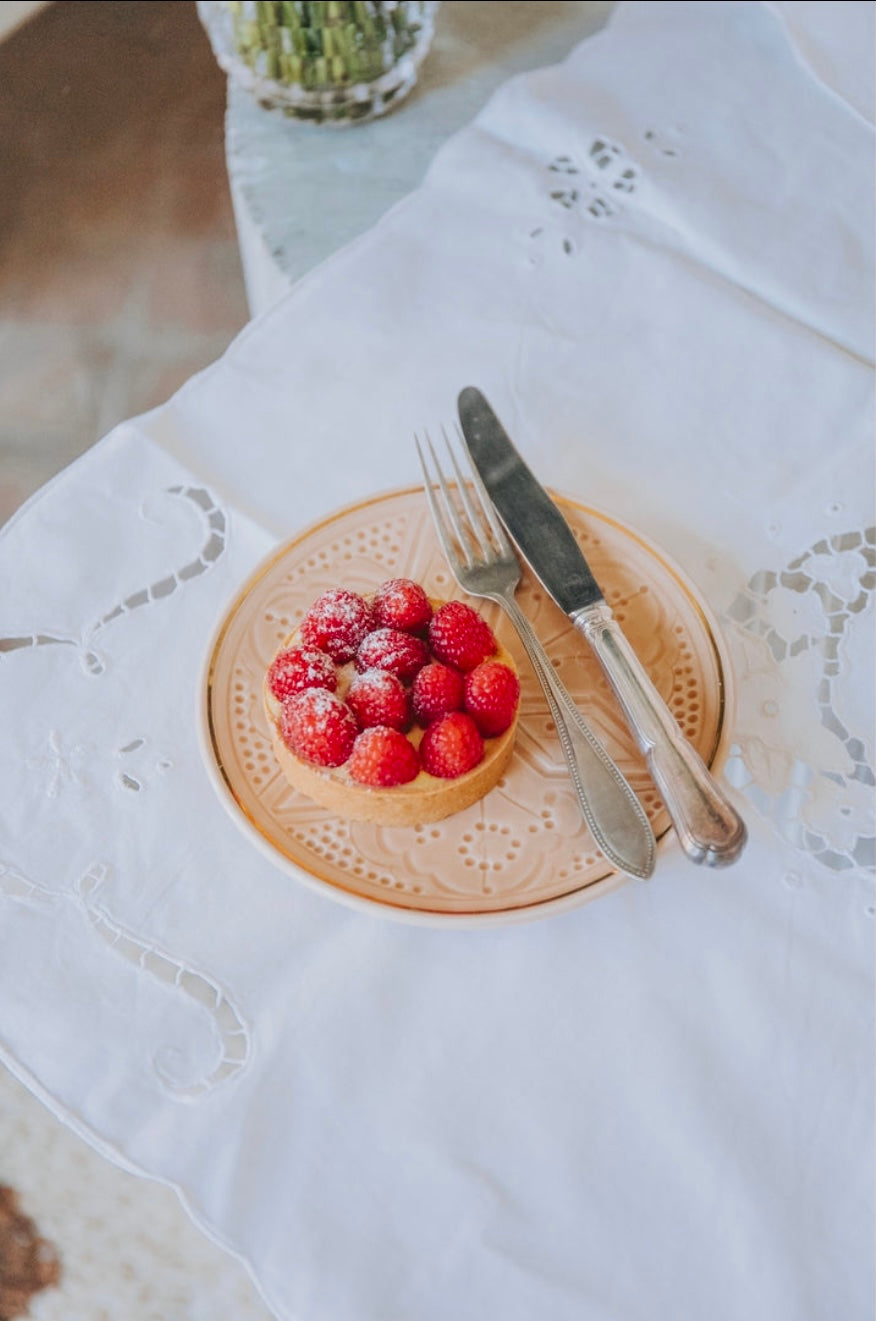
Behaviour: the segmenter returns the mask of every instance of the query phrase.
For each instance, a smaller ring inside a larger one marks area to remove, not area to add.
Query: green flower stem
[[[339,88],[373,80],[409,51],[415,42],[418,28],[402,6],[390,7],[375,0],[299,0],[234,0],[228,5],[232,18],[234,43],[239,55],[257,75],[288,85],[298,85],[308,90]]]

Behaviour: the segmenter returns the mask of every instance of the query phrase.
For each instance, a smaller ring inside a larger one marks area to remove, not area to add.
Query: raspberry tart
[[[477,802],[496,784],[512,756],[518,716],[520,684],[514,662],[480,614],[463,601],[433,601],[414,580],[393,578],[368,597],[342,587],[329,590],[313,602],[296,632],[286,639],[267,667],[262,693],[275,755],[286,779],[295,788],[339,817],[388,825],[419,825],[438,821]]]

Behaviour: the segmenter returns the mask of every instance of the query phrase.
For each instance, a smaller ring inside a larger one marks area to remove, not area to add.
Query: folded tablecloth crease
[[[316,270],[163,407],[119,427],[35,497],[0,535],[0,1047],[7,1064],[105,1152],[176,1187],[199,1223],[246,1260],[272,1309],[285,1321],[613,1321],[865,1318],[872,1316],[874,785],[872,682],[876,536],[873,489],[873,152],[871,51],[848,49],[866,5],[627,4],[562,64],[512,79],[438,155],[423,185],[369,233]],[[735,682],[732,745],[724,774],[751,828],[749,851],[731,871],[703,873],[667,841],[654,879],[549,920],[481,932],[418,929],[345,908],[297,884],[253,848],[217,800],[199,751],[194,719],[206,643],[234,594],[272,545],[341,506],[418,480],[412,432],[452,420],[459,389],[480,385],[545,483],[617,516],[668,551],[721,619]]]

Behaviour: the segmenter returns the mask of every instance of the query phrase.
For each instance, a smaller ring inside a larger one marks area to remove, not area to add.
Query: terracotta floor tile
[[[239,300],[234,276],[239,263],[237,244],[230,240],[181,238],[175,235],[163,244],[162,261],[151,264],[147,274],[148,296],[147,313],[150,325],[157,330],[167,326],[186,328],[196,333],[233,332],[239,327]]]
[[[100,375],[110,367],[111,355],[98,339],[67,327],[51,325],[17,325],[7,322],[0,326],[0,425],[33,431],[35,427],[50,426],[62,417],[72,430],[81,431],[92,426],[97,413],[95,403],[100,387]]]
[[[190,0],[67,0],[49,6],[0,45],[0,522],[30,493],[118,422],[163,402],[189,375],[216,359],[249,318],[224,161],[225,82]]]
[[[106,391],[100,402],[99,419],[101,436],[121,421],[154,408],[156,401],[165,401],[194,375],[207,367],[220,356],[226,346],[226,336],[213,336],[187,337],[184,345],[178,341],[167,344],[164,355],[153,350],[145,351],[134,346],[119,352],[113,370],[108,376]]]
[[[98,326],[109,323],[120,313],[134,278],[139,274],[140,260],[108,241],[100,247],[99,236],[91,236],[87,241],[62,243],[57,239],[43,245],[32,231],[24,241],[10,243],[7,262],[0,261],[0,315],[21,325]]]

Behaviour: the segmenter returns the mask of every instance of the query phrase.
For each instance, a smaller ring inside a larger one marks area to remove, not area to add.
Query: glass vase
[[[437,0],[324,0],[275,2],[259,0],[198,0],[197,8],[217,60],[226,73],[264,105],[296,119],[337,126],[366,122],[390,111],[410,92],[432,39]]]

